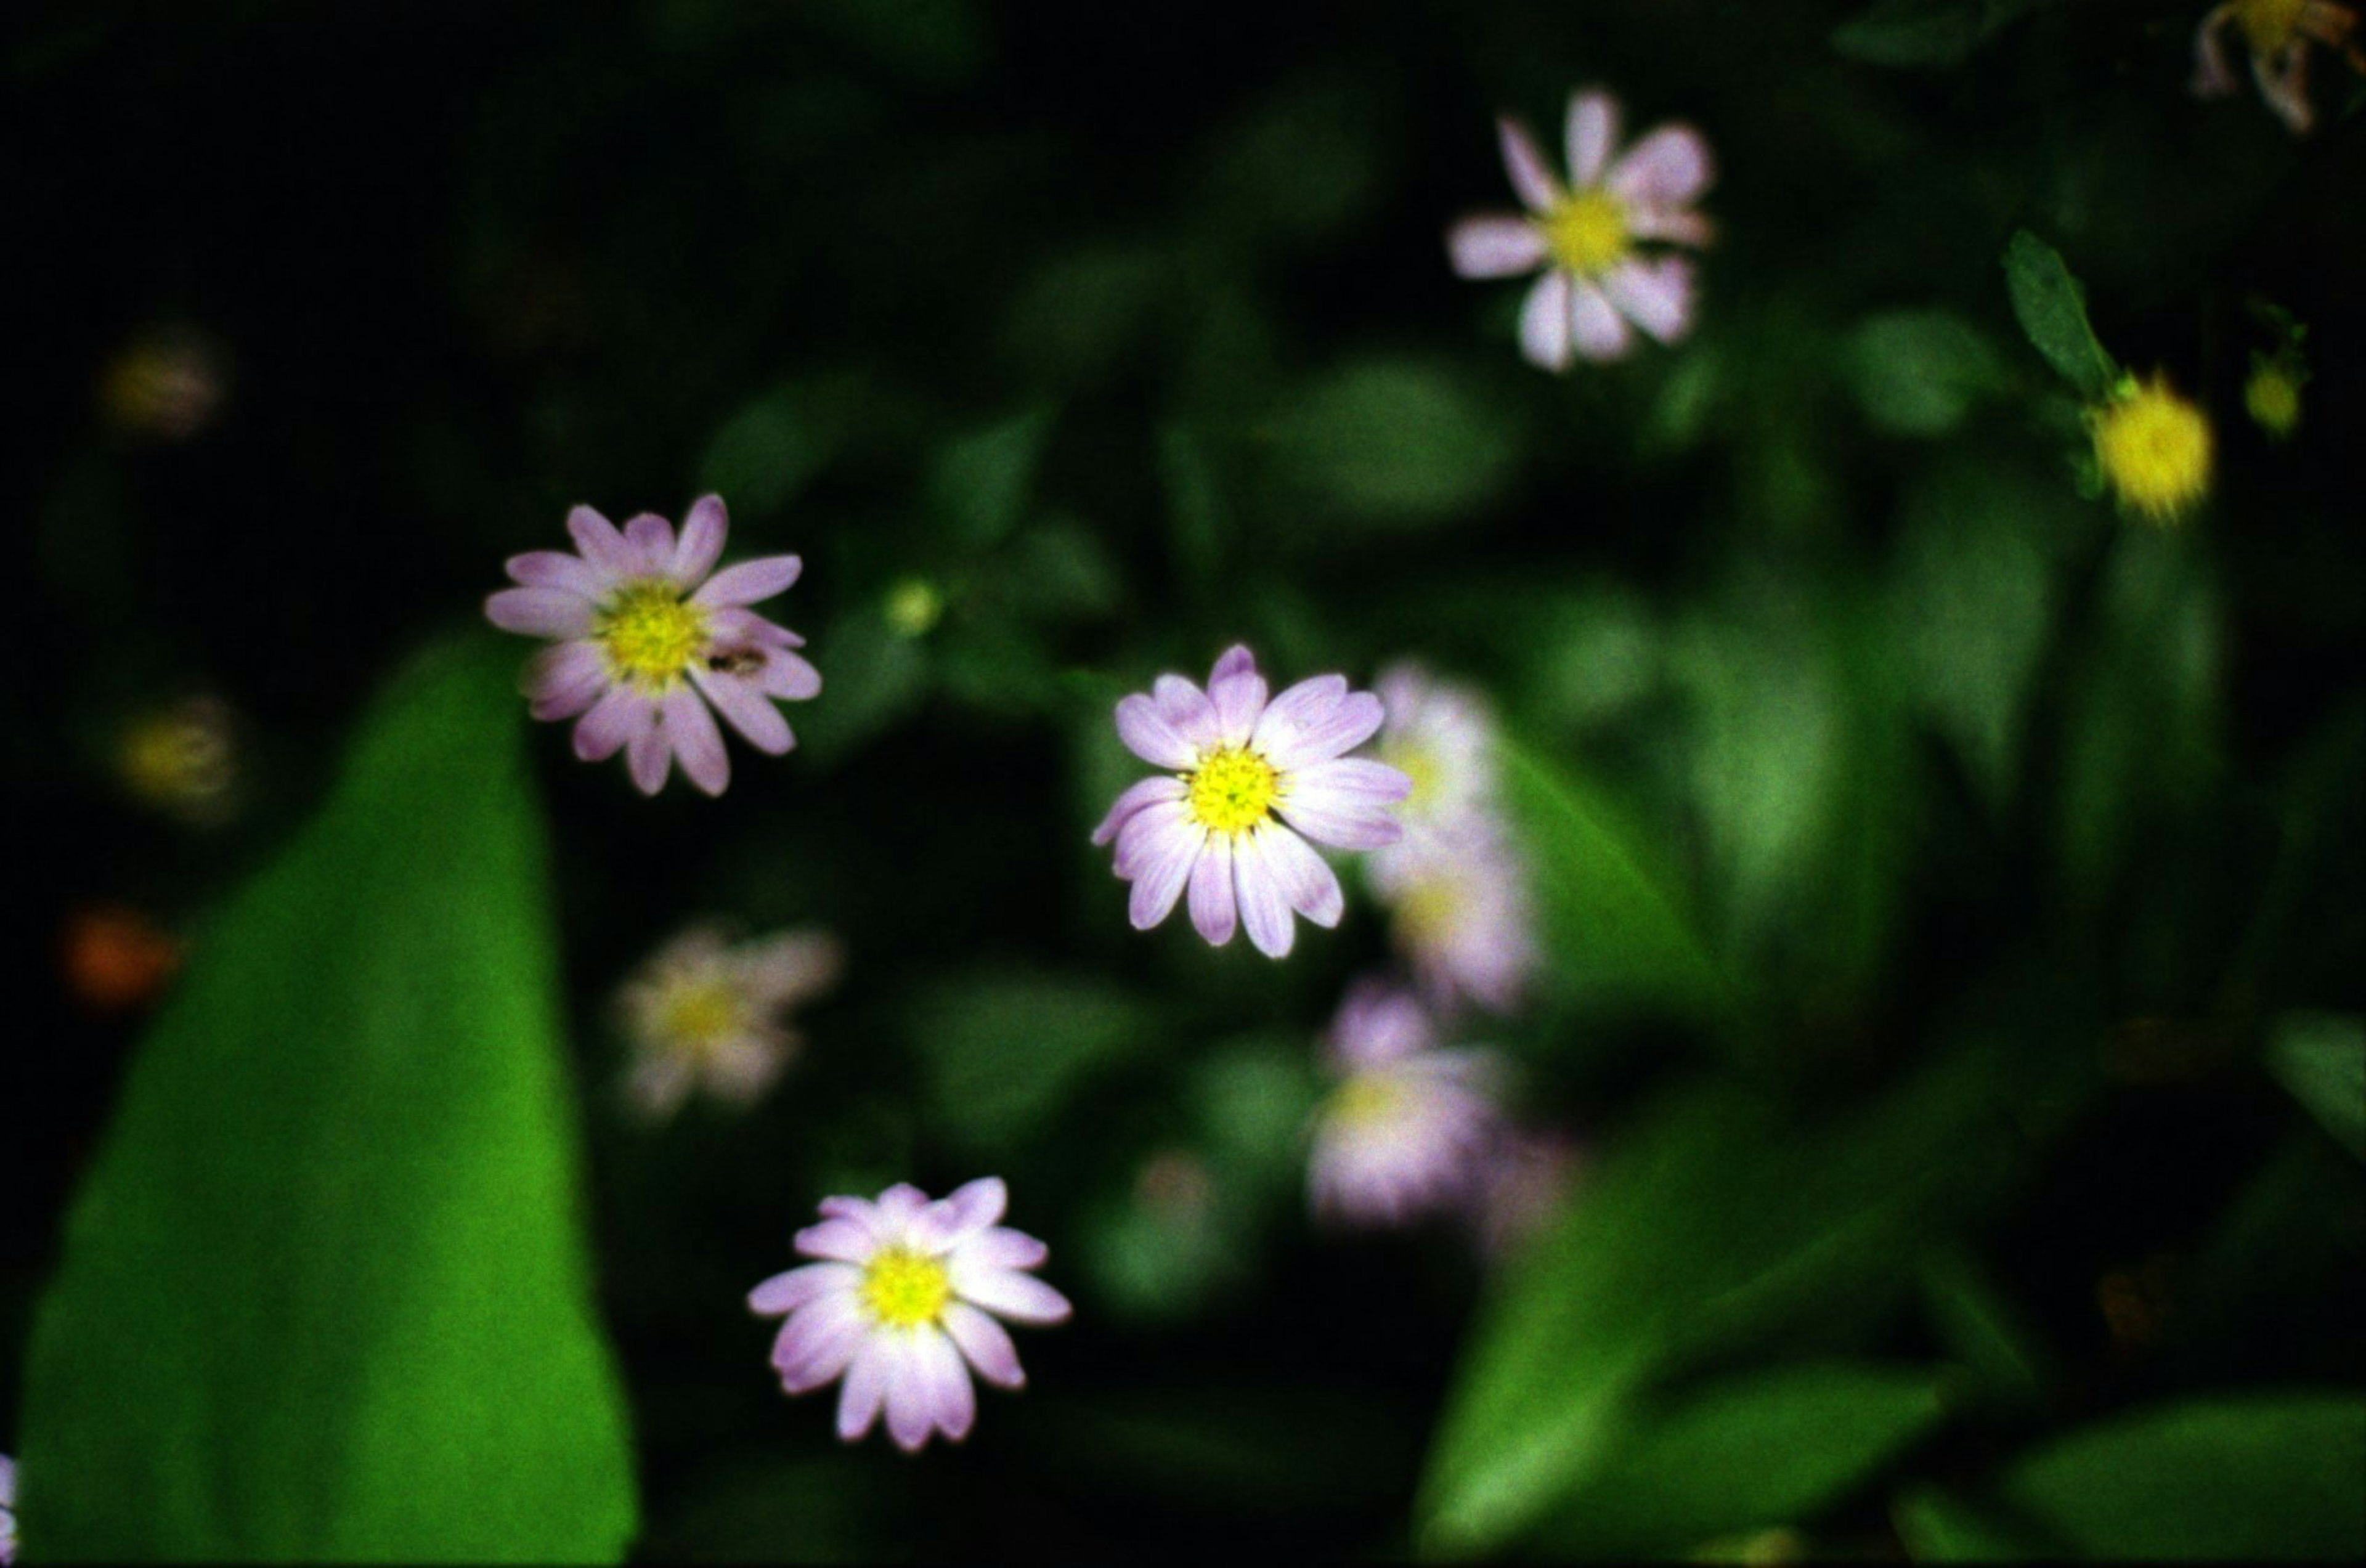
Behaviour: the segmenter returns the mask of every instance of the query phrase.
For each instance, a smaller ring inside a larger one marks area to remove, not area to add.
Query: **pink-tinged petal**
[[[758,688],[765,696],[783,700],[804,701],[818,695],[822,686],[821,675],[809,661],[794,653],[782,650],[770,653],[756,679]]]
[[[798,578],[802,567],[801,558],[794,555],[764,557],[742,562],[715,574],[691,596],[691,602],[704,607],[742,606],[769,598],[787,590]]]
[[[607,662],[593,643],[574,640],[545,649],[529,660],[521,685],[535,718],[546,721],[570,718],[589,709],[608,687]]]
[[[2222,31],[2235,20],[2235,8],[2231,3],[2215,7],[2205,16],[2195,33],[2195,72],[2190,89],[2198,97],[2211,98],[2225,96],[2235,91],[2239,84],[2228,62],[2222,41]]]
[[[878,1208],[883,1230],[893,1229],[899,1232],[906,1228],[929,1203],[926,1193],[910,1183],[898,1182],[883,1191],[878,1201]]]
[[[673,749],[670,736],[662,725],[652,725],[631,737],[626,743],[626,758],[629,773],[635,784],[644,795],[653,796],[661,790],[670,772],[673,757]]]
[[[1287,956],[1294,942],[1294,928],[1288,897],[1279,874],[1268,858],[1262,834],[1242,835],[1235,842],[1234,880],[1242,919],[1253,944],[1268,956],[1278,959]]]
[[[1290,793],[1278,807],[1285,822],[1318,842],[1346,850],[1371,850],[1399,841],[1403,832],[1391,807],[1409,794],[1411,780],[1398,770],[1367,759],[1348,758],[1313,764],[1291,774]]]
[[[1211,747],[1217,743],[1217,726],[1213,705],[1200,687],[1179,676],[1166,674],[1155,679],[1151,696],[1161,716],[1177,732],[1196,748]]]
[[[1373,806],[1389,805],[1407,799],[1412,790],[1412,779],[1394,766],[1367,758],[1340,758],[1308,765],[1292,773],[1291,799],[1314,798],[1348,805]]]
[[[1335,874],[1299,836],[1283,827],[1262,825],[1253,833],[1291,908],[1315,924],[1327,928],[1335,927],[1344,914],[1344,896]]]
[[[1208,694],[1216,711],[1218,734],[1223,746],[1245,745],[1264,710],[1268,694],[1268,682],[1245,660],[1242,667],[1222,672],[1211,679]]]
[[[1577,353],[1591,362],[1606,362],[1623,357],[1631,348],[1631,334],[1626,321],[1604,292],[1593,283],[1580,280],[1572,285],[1572,334]]]
[[[1456,276],[1468,279],[1489,279],[1526,274],[1545,264],[1549,250],[1540,231],[1527,219],[1508,215],[1481,215],[1460,220],[1449,229],[1447,239],[1450,265]]]
[[[1200,852],[1206,837],[1205,829],[1194,826],[1179,831],[1161,835],[1148,846],[1141,874],[1133,882],[1129,900],[1129,919],[1135,930],[1148,930],[1165,919],[1181,896],[1193,863]]]
[[[510,557],[504,569],[514,581],[523,586],[570,592],[595,602],[604,597],[615,585],[614,580],[578,556],[559,551],[542,550]]]
[[[885,1335],[873,1342],[882,1348],[885,1364],[884,1402],[886,1423],[891,1438],[907,1452],[915,1452],[924,1446],[935,1427],[934,1391],[921,1350],[922,1336],[907,1333]]]
[[[675,540],[671,525],[658,514],[645,513],[635,516],[625,525],[624,536],[627,547],[634,552],[638,575],[661,576],[669,571],[674,553]]]
[[[914,1369],[926,1393],[934,1427],[951,1440],[959,1441],[967,1436],[975,1415],[975,1395],[968,1369],[952,1339],[943,1332],[929,1328],[916,1335],[913,1345]]]
[[[1114,874],[1130,882],[1142,874],[1145,865],[1166,854],[1177,840],[1192,839],[1205,830],[1191,819],[1185,806],[1178,801],[1155,802],[1136,813],[1118,829],[1112,866]]]
[[[1004,1214],[1008,1203],[1008,1190],[1001,1179],[988,1177],[971,1181],[925,1209],[915,1222],[910,1239],[918,1246],[931,1252],[943,1252],[968,1236],[990,1226]]]
[[[625,1095],[633,1109],[647,1120],[662,1121],[677,1111],[695,1085],[695,1077],[690,1063],[679,1056],[662,1056],[637,1063],[625,1083]]]
[[[880,1227],[875,1221],[868,1224],[843,1216],[826,1219],[816,1224],[798,1230],[794,1239],[794,1248],[799,1256],[858,1265],[868,1263],[881,1247]]]
[[[724,547],[727,532],[727,514],[720,496],[709,494],[695,501],[685,517],[668,572],[676,581],[686,585],[703,580],[715,565]]]
[[[656,708],[649,699],[629,687],[614,686],[600,698],[578,723],[572,734],[573,750],[580,760],[597,762],[610,757],[654,724]]]
[[[860,1283],[861,1270],[850,1264],[830,1262],[810,1264],[793,1269],[766,1280],[750,1292],[747,1302],[752,1314],[772,1316],[792,1312],[818,1296],[834,1291],[851,1291]]]
[[[708,622],[710,645],[725,647],[749,647],[768,649],[803,648],[806,639],[748,608],[737,605],[712,607]]]
[[[1557,268],[1546,272],[1528,291],[1521,310],[1518,331],[1522,355],[1530,364],[1552,372],[1566,371],[1572,363],[1571,275]]]
[[[1498,118],[1499,143],[1506,172],[1516,196],[1530,211],[1542,213],[1560,200],[1561,192],[1531,133],[1522,124],[1508,116]]]
[[[744,677],[711,671],[694,664],[690,674],[697,689],[751,745],[769,755],[784,754],[793,745],[793,735],[785,720],[754,682]]]
[[[1187,789],[1182,781],[1172,776],[1159,775],[1141,780],[1122,792],[1100,823],[1093,831],[1090,840],[1095,845],[1107,844],[1135,814],[1155,804],[1182,800]]]
[[[1656,240],[1699,248],[1708,246],[1716,238],[1716,226],[1709,219],[1691,209],[1639,207],[1629,209],[1628,232],[1637,239]]]
[[[1635,144],[1609,170],[1606,184],[1622,199],[1639,204],[1679,207],[1692,203],[1707,189],[1714,178],[1714,163],[1706,139],[1691,126],[1678,124],[1661,127]]]
[[[1285,689],[1268,705],[1250,739],[1251,745],[1271,761],[1275,751],[1327,717],[1349,694],[1345,676],[1330,674],[1305,679]]]
[[[2251,58],[2252,73],[2266,104],[2294,135],[2305,135],[2312,130],[2315,115],[2307,96],[2307,58],[2305,39],[2295,39],[2273,63],[2255,52]]]
[[[558,589],[521,587],[498,591],[488,597],[484,608],[489,620],[500,629],[524,635],[563,639],[580,638],[591,633],[596,619],[595,605],[580,595]]]
[[[851,1293],[821,1299],[791,1317],[775,1338],[772,1360],[787,1393],[803,1393],[817,1389],[842,1375],[867,1338],[869,1325]]]
[[[1650,262],[1630,260],[1604,277],[1603,287],[1621,313],[1664,344],[1679,341],[1690,328],[1692,316],[1693,276],[1690,263],[1682,256],[1667,255]]]
[[[635,554],[627,546],[621,533],[601,513],[587,505],[579,505],[569,511],[566,524],[581,557],[612,578],[632,575],[637,570]]]
[[[729,763],[723,739],[706,705],[693,688],[680,684],[668,693],[660,705],[663,728],[674,752],[694,786],[711,796],[719,795],[728,784]]]
[[[1385,721],[1386,710],[1378,696],[1370,693],[1350,693],[1339,698],[1316,722],[1295,734],[1277,738],[1274,744],[1264,749],[1268,761],[1287,773],[1334,759],[1373,737]]]
[[[845,946],[826,933],[801,931],[779,936],[745,950],[732,961],[741,986],[751,998],[771,1008],[783,1007],[823,991],[836,983],[845,966]]]
[[[1199,751],[1172,725],[1151,698],[1136,694],[1122,698],[1115,707],[1116,730],[1121,742],[1135,755],[1155,766],[1183,771],[1197,765]]]
[[[1192,865],[1189,885],[1189,908],[1192,924],[1200,936],[1214,947],[1227,944],[1237,925],[1232,863],[1232,843],[1229,835],[1212,835]]]
[[[1618,105],[1610,94],[1598,90],[1583,90],[1572,94],[1565,121],[1566,152],[1572,187],[1583,189],[1601,184],[1618,134]]]
[[[1038,1267],[1048,1258],[1048,1247],[1040,1239],[1008,1227],[995,1226],[959,1244],[949,1264],[988,1270],[1025,1269]]]
[[[842,1440],[852,1442],[866,1435],[875,1421],[885,1394],[893,1354],[885,1338],[874,1336],[862,1341],[851,1359],[845,1376],[837,1414],[837,1432]]]
[[[1210,686],[1211,694],[1218,682],[1242,675],[1256,673],[1254,655],[1246,644],[1234,644],[1220,655],[1211,669]]]
[[[1023,1388],[1026,1380],[1012,1339],[997,1320],[968,1303],[957,1301],[948,1304],[942,1314],[942,1326],[965,1359],[982,1378],[997,1386],[1013,1390]]]
[[[881,1229],[881,1217],[875,1204],[861,1197],[842,1195],[827,1196],[817,1207],[824,1218],[846,1220],[875,1238]]]
[[[964,1301],[1010,1321],[1044,1325],[1065,1321],[1072,1314],[1071,1304],[1057,1290],[1025,1273],[970,1266],[967,1253],[955,1255],[950,1271],[955,1293]]]

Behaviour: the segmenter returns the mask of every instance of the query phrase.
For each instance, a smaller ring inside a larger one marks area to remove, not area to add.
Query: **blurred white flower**
[[[720,927],[707,923],[686,931],[659,951],[620,989],[618,1002],[635,1059],[625,1082],[629,1102],[651,1120],[669,1117],[698,1086],[737,1107],[753,1102],[775,1081],[802,1042],[781,1018],[784,1010],[829,988],[843,967],[843,951],[836,939],[816,930],[783,932],[735,946],[727,942]]]
[[[2319,44],[2344,56],[2353,68],[2366,73],[2366,57],[2351,40],[2359,20],[2358,12],[2328,0],[2227,0],[2207,13],[2196,30],[2196,68],[2191,89],[2197,97],[2218,97],[2236,92],[2239,84],[2225,56],[2223,36],[2230,27],[2239,30],[2248,51],[2251,74],[2265,102],[2296,136],[2313,129],[2315,115],[2307,96],[2307,72],[2312,44]]]
[[[1428,1014],[1414,996],[1380,980],[1365,979],[1349,988],[1328,1036],[1328,1064],[1339,1081],[1317,1111],[1310,1167],[1310,1196],[1317,1215],[1349,1224],[1393,1225],[1466,1199],[1501,1125],[1493,1087],[1499,1065],[1493,1053],[1480,1048],[1440,1049]]]

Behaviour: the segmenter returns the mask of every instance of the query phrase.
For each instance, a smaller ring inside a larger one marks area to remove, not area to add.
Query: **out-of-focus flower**
[[[891,628],[906,637],[921,637],[935,627],[943,614],[944,598],[935,584],[923,577],[906,577],[890,586],[884,605],[885,618]]]
[[[1619,107],[1607,92],[1588,89],[1572,95],[1564,137],[1571,182],[1566,189],[1555,177],[1532,134],[1515,118],[1500,118],[1497,128],[1506,171],[1527,215],[1489,214],[1464,219],[1448,231],[1448,245],[1453,269],[1465,278],[1495,278],[1545,270],[1526,299],[1519,325],[1523,355],[1540,368],[1565,371],[1574,356],[1596,362],[1621,359],[1633,346],[1628,322],[1662,343],[1678,342],[1693,325],[1694,283],[1691,262],[1680,254],[1641,248],[1653,243],[1705,246],[1712,237],[1711,224],[1692,208],[1714,179],[1707,140],[1688,125],[1663,125],[1617,156]]]
[[[228,380],[225,356],[210,337],[189,327],[158,328],[134,340],[108,361],[98,381],[98,402],[108,423],[130,436],[180,443],[197,434],[209,423],[226,395]]]
[[[1116,705],[1116,726],[1122,743],[1142,759],[1174,773],[1141,781],[1122,793],[1091,837],[1095,845],[1115,841],[1114,873],[1132,883],[1129,916],[1136,930],[1149,929],[1166,919],[1188,887],[1191,923],[1211,944],[1223,945],[1241,923],[1258,950],[1277,959],[1291,951],[1294,910],[1322,927],[1335,926],[1345,910],[1336,875],[1305,840],[1360,852],[1393,842],[1401,833],[1392,808],[1412,788],[1404,773],[1381,762],[1343,755],[1377,731],[1384,714],[1378,696],[1350,691],[1343,675],[1323,675],[1299,682],[1272,699],[1247,648],[1236,645],[1217,660],[1206,692],[1178,675],[1161,675],[1149,695],[1131,694]]]
[[[2255,353],[2245,389],[2245,407],[2252,419],[2270,439],[2286,440],[2295,432],[2302,413],[2302,389],[2306,378],[2305,366],[2282,356]]]
[[[2224,36],[2230,28],[2239,30],[2249,56],[2251,73],[2265,102],[2295,135],[2310,131],[2315,118],[2307,95],[2307,73],[2311,44],[2320,44],[2343,55],[2354,69],[2366,73],[2366,57],[2351,40],[2360,18],[2355,9],[2326,0],[2228,0],[2205,14],[2195,37],[2196,67],[2191,91],[2202,98],[2224,96],[2237,90],[2238,83],[2225,55]]]
[[[16,1463],[9,1456],[0,1455],[0,1565],[13,1564],[17,1542],[15,1511],[16,1493]]]
[[[1432,1003],[1445,1008],[1468,1002],[1500,1014],[1517,1009],[1540,962],[1526,869],[1500,837],[1474,833],[1422,855],[1391,860],[1383,877],[1376,864],[1375,889],[1391,909],[1391,938]]]
[[[622,988],[618,998],[636,1061],[625,1081],[630,1102],[652,1120],[670,1116],[697,1086],[738,1107],[751,1103],[775,1081],[802,1042],[781,1019],[786,1010],[829,988],[843,969],[843,949],[831,936],[817,931],[790,931],[731,946],[719,928],[709,925],[692,928],[666,945]]]
[[[2165,378],[2157,373],[2148,382],[2126,378],[2104,403],[2087,412],[2097,465],[2104,480],[2123,504],[2158,525],[2174,523],[2207,494],[2212,478],[2214,438],[2209,421],[2200,409],[2171,389]]]
[[[1369,978],[1349,988],[1326,1040],[1328,1065],[1339,1080],[1316,1113],[1310,1166],[1310,1196],[1317,1215],[1351,1224],[1394,1224],[1467,1199],[1502,1126],[1493,1085],[1499,1067],[1493,1054],[1482,1048],[1439,1048],[1430,1018],[1412,994]]]
[[[536,719],[558,720],[581,716],[573,734],[574,751],[584,761],[600,761],[623,750],[636,785],[648,795],[660,790],[676,758],[694,785],[713,796],[727,786],[730,763],[708,703],[759,750],[777,756],[795,744],[791,729],[772,701],[810,699],[820,690],[820,676],[794,651],[805,640],[747,607],[787,590],[801,572],[800,557],[760,557],[713,573],[728,529],[721,498],[709,494],[693,503],[678,539],[667,520],[648,513],[633,517],[621,531],[588,505],[573,508],[567,524],[580,554],[541,550],[510,558],[505,568],[518,586],[488,596],[486,615],[501,629],[557,640],[529,664],[523,685]]]
[[[1497,1139],[1489,1149],[1472,1191],[1470,1210],[1478,1249],[1483,1258],[1495,1260],[1509,1255],[1540,1232],[1557,1213],[1577,1179],[1581,1159],[1577,1145],[1566,1135],[1550,1133],[1515,1132]]]
[[[153,1001],[177,969],[182,958],[182,944],[136,908],[112,905],[78,908],[68,915],[61,938],[62,966],[68,991],[84,1006],[101,1014],[129,1011]]]
[[[818,1261],[770,1278],[749,1293],[749,1308],[761,1315],[787,1314],[771,1358],[787,1393],[804,1393],[844,1376],[836,1418],[839,1436],[850,1443],[866,1435],[884,1408],[889,1436],[907,1452],[917,1452],[935,1431],[959,1441],[973,1426],[975,1400],[969,1370],[999,1387],[1020,1389],[1025,1380],[1011,1339],[997,1317],[1036,1325],[1061,1323],[1072,1310],[1063,1294],[1025,1271],[1042,1264],[1048,1249],[1036,1238],[996,1224],[1007,1209],[1007,1187],[997,1177],[973,1180],[935,1203],[908,1183],[892,1186],[873,1201],[840,1195],[819,1204],[823,1221],[796,1234],[795,1251]]]
[[[236,810],[238,776],[235,727],[228,705],[213,695],[198,694],[134,718],[122,728],[117,745],[117,772],[126,790],[141,802],[197,826],[219,826]]]
[[[1493,716],[1481,694],[1468,686],[1437,679],[1417,663],[1403,660],[1384,670],[1375,681],[1375,691],[1383,705],[1384,719],[1374,748],[1379,758],[1407,774],[1413,789],[1398,813],[1406,833],[1399,844],[1375,852],[1375,868],[1408,852],[1417,855],[1430,843],[1457,836],[1475,822],[1493,818],[1496,805],[1496,731]]]

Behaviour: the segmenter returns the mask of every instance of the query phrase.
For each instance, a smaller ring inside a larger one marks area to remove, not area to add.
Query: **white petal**
[[[1598,90],[1581,90],[1571,96],[1565,125],[1566,150],[1572,185],[1580,190],[1600,185],[1617,135],[1617,102],[1610,94]]]
[[[1529,131],[1517,121],[1506,116],[1498,119],[1499,142],[1506,171],[1516,196],[1533,212],[1545,212],[1560,199],[1560,189]]]
[[[1519,337],[1523,356],[1531,364],[1552,372],[1566,371],[1572,361],[1571,276],[1567,272],[1557,267],[1544,274],[1530,289],[1521,310]]]
[[[1631,347],[1631,334],[1625,320],[1600,288],[1589,282],[1578,281],[1572,286],[1571,312],[1572,335],[1578,353],[1590,361],[1602,362],[1622,358]]]
[[[1235,840],[1234,882],[1242,919],[1253,944],[1268,956],[1279,959],[1288,954],[1293,943],[1294,931],[1288,897],[1279,874],[1269,863],[1258,835],[1244,835]]]
[[[1662,343],[1674,343],[1683,337],[1691,324],[1692,266],[1684,257],[1669,255],[1650,262],[1631,261],[1613,271],[1603,281],[1604,288],[1620,312]]]
[[[1680,124],[1661,127],[1634,145],[1610,170],[1606,183],[1615,194],[1628,201],[1671,207],[1688,206],[1705,192],[1714,178],[1714,163],[1706,139],[1691,127]]]
[[[1524,274],[1544,265],[1549,251],[1541,232],[1527,219],[1508,215],[1480,215],[1458,221],[1448,232],[1448,246],[1451,268],[1459,276],[1468,279],[1495,278]]]

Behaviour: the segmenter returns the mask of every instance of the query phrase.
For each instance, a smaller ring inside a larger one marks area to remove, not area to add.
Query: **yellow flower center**
[[[682,679],[689,663],[707,640],[707,611],[685,600],[679,586],[664,579],[646,579],[626,584],[603,611],[594,626],[593,637],[600,643],[616,677],[651,692],[664,691]]]
[[[2253,54],[2270,55],[2288,46],[2299,30],[2310,0],[2235,0],[2234,14]]]
[[[738,990],[726,980],[715,978],[685,983],[666,998],[662,1013],[664,1035],[685,1048],[695,1050],[710,1047],[740,1032],[744,1022],[743,999]]]
[[[1403,1090],[1391,1077],[1378,1073],[1361,1073],[1350,1077],[1331,1094],[1326,1108],[1329,1117],[1335,1122],[1351,1129],[1368,1131],[1395,1117],[1403,1102]]]
[[[936,1321],[952,1295],[947,1269],[936,1258],[893,1247],[877,1253],[865,1267],[859,1290],[863,1304],[877,1322],[895,1327],[912,1327]]]
[[[1626,207],[1617,197],[1605,190],[1592,189],[1572,193],[1536,221],[1552,255],[1562,266],[1582,276],[1606,272],[1626,257],[1631,246]]]
[[[1406,810],[1415,810],[1435,792],[1440,781],[1442,771],[1435,752],[1428,747],[1403,743],[1384,750],[1384,760],[1407,776],[1412,784],[1404,803]]]
[[[1211,753],[1186,777],[1189,813],[1210,830],[1230,834],[1244,831],[1266,820],[1281,792],[1279,774],[1264,758],[1245,747],[1226,747]]]
[[[2104,476],[2123,501],[2153,521],[2168,523],[2206,493],[2211,479],[2213,446],[2211,427],[2202,411],[2169,389],[2164,379],[2157,377],[2150,382],[2133,386],[2110,403],[2090,412],[2097,459]]]
[[[1403,939],[1416,948],[1428,947],[1443,938],[1453,927],[1462,906],[1458,886],[1450,877],[1435,876],[1413,885],[1399,899],[1395,915]]]

